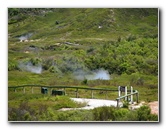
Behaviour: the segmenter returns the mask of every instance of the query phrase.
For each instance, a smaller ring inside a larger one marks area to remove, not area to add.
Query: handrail
[[[123,99],[124,98],[138,93],[138,91],[136,89],[135,92],[122,96],[121,96],[115,99],[118,100]]]
[[[53,86],[39,85],[29,84],[25,84],[27,85],[14,86],[10,86],[7,88],[15,88],[28,87],[41,87],[54,88],[69,88],[82,89],[93,90],[97,90],[110,91],[119,91],[117,89],[113,89],[103,88],[91,88],[87,87],[73,86]]]
[[[24,94],[25,92],[25,87],[31,87],[32,89],[32,94],[33,92],[33,87],[39,87],[43,88],[41,87],[54,88],[65,88],[63,89],[68,88],[72,88],[76,89],[76,97],[78,97],[78,89],[82,89],[91,90],[91,95],[92,97],[90,98],[93,98],[93,90],[99,90],[106,91],[106,95],[107,93],[107,91],[119,91],[118,89],[114,89],[102,88],[92,88],[88,87],[76,86],[63,86],[65,85],[59,86],[48,86],[44,85],[30,84],[24,84],[26,85],[14,86],[8,86],[8,88],[14,88],[15,92],[16,90],[16,88],[21,88],[21,86],[24,90]],[[138,104],[138,92],[137,90],[133,90],[133,93],[127,94],[128,95],[121,96],[117,98],[116,99],[117,103],[117,107],[119,107],[119,103],[120,99],[122,99],[126,97],[131,96],[135,94],[136,94],[136,100]],[[131,92],[131,90],[126,90],[129,92]]]
[[[122,96],[121,96],[117,98],[116,99],[117,103],[117,107],[119,107],[120,98],[121,99],[122,99],[126,97],[127,97],[127,101],[128,100],[128,96],[131,96],[135,94],[136,96],[136,101],[138,104],[138,91],[136,90],[133,91],[135,92]],[[133,103],[133,101],[130,102]]]
[[[44,87],[47,88],[51,88],[52,91],[52,88],[64,88],[64,90],[67,88],[72,88],[76,89],[76,98],[78,98],[78,89],[92,90],[91,91],[91,98],[93,99],[94,98],[93,91],[95,90],[106,91],[106,96],[105,96],[107,99],[107,91],[119,91],[117,89],[113,89],[103,88],[93,88],[87,87],[73,86],[53,86],[39,85],[29,84],[25,84],[27,85],[13,86],[8,86],[8,88],[13,88],[16,93],[16,89],[19,88],[23,88],[23,93],[25,93],[25,87],[31,87],[32,89],[32,93],[35,93],[33,91],[33,87],[42,87],[40,88]]]

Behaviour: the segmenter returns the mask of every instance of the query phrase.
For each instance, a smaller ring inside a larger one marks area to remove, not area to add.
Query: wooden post
[[[118,96],[120,97],[121,96],[120,85],[118,88],[119,93],[118,91]]]
[[[33,90],[33,85],[31,88],[32,91],[32,95],[34,93]]]
[[[109,98],[108,97],[108,95],[106,90],[105,99]]]
[[[50,93],[52,96],[52,88],[50,88]]]
[[[78,87],[76,90],[76,98],[78,98]]]
[[[133,104],[133,95],[131,95],[131,99],[131,104]],[[133,93],[133,87],[131,85],[131,94]]]
[[[66,94],[66,88],[64,88],[65,96]]]
[[[91,97],[93,100],[93,90],[91,90]]]
[[[23,87],[23,93],[25,93],[25,87]]]
[[[117,102],[117,107],[119,107],[119,101],[120,99],[118,97]]]
[[[138,104],[138,91],[136,94],[136,101]]]
[[[125,95],[127,95],[127,86],[125,86]],[[127,101],[127,97],[125,97],[125,101]]]
[[[16,89],[17,88],[14,88],[14,92],[17,92]]]

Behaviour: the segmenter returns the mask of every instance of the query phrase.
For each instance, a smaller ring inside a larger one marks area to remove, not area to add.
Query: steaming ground
[[[34,66],[31,62],[25,63],[20,62],[19,64],[19,68],[24,71],[28,71],[34,73],[40,74],[42,71],[42,66],[40,65]]]
[[[90,71],[86,71],[80,70],[75,72],[74,75],[77,80],[85,80],[83,79],[92,80],[100,79],[105,80],[110,80],[110,76],[108,72],[109,71],[107,71],[103,69],[98,69],[100,70]]]
[[[33,34],[34,33],[30,33],[23,35],[19,37],[19,39],[20,41],[29,39]]]
[[[71,71],[69,72],[73,71],[72,74],[73,75],[75,79],[80,80],[85,80],[83,79],[91,80],[95,80],[99,79],[104,80],[109,80],[111,79],[108,71],[104,69],[100,68],[102,69],[93,70],[93,71],[88,70],[89,69],[85,67],[83,68],[87,70],[85,70],[81,69],[82,70],[76,70],[75,67],[73,69],[73,65],[77,66],[79,67],[80,65],[78,63],[74,64],[72,64],[64,62],[64,64],[58,65],[54,64],[56,63],[54,62],[52,63],[52,67],[56,73],[62,74],[62,70],[65,68],[66,69],[70,69]],[[18,66],[21,70],[30,72],[39,74],[42,73],[42,63],[35,65],[33,65],[31,61],[25,62],[20,61]],[[66,64],[68,65],[63,65]]]

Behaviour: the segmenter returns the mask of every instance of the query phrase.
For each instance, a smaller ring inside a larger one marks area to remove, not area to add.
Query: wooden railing
[[[119,107],[119,103],[121,99],[123,99],[127,97],[127,101],[130,99],[128,98],[130,95],[131,101],[132,104],[133,102],[133,95],[136,95],[136,101],[138,104],[138,91],[136,90],[134,90],[133,93],[128,94],[123,96],[121,96],[116,99],[117,101],[117,107]]]
[[[64,88],[62,89],[66,92],[67,87],[69,90],[69,88],[76,89],[75,92],[76,98],[78,98],[78,90],[80,89],[91,90],[91,96],[92,100],[94,98],[93,91],[97,90],[100,91],[105,91],[106,94],[105,97],[106,95],[105,99],[107,99],[107,92],[110,91],[115,91],[119,92],[119,90],[117,89],[101,88],[92,88],[88,87],[72,86],[54,86],[38,85],[33,85],[27,84],[29,85],[12,86],[7,87],[10,89],[14,89],[14,92],[17,92],[17,88],[23,88],[23,93],[27,92],[26,91],[25,87],[31,87],[31,92],[34,93],[33,87],[34,89],[34,87],[38,87],[43,88],[41,87],[50,88],[52,93],[52,89],[55,88],[62,88],[60,89]],[[133,95],[136,95],[136,101],[138,104],[138,91],[136,90],[134,90],[131,92],[131,90],[127,90],[127,92],[130,92],[132,93],[122,96],[121,96],[117,98],[116,99],[117,103],[117,107],[119,107],[119,103],[121,99],[127,98],[127,102],[128,100],[129,95],[131,99],[131,103],[133,103]]]
[[[53,87],[54,88],[61,88],[62,90],[62,87],[65,92],[66,90],[67,89],[72,88],[73,89],[77,89],[75,90],[76,96],[77,99],[78,97],[78,90],[81,89],[87,90],[91,90],[91,98],[93,99],[94,98],[93,91],[97,90],[100,91],[105,91],[106,95],[105,94],[106,97],[105,98],[107,99],[107,92],[110,91],[119,91],[117,89],[113,89],[103,88],[93,88],[87,87],[73,86],[53,86],[39,85],[28,85],[30,84],[26,85],[15,86],[11,86],[7,87],[10,89],[14,89],[14,92],[17,92],[17,88],[23,88],[23,93],[27,92],[26,91],[25,87],[31,87],[31,90],[33,94],[34,92],[33,88],[36,87],[41,87],[39,88],[45,87],[46,88],[50,88],[52,92]]]

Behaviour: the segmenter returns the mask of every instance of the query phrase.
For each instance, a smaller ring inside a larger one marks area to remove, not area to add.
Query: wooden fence
[[[116,99],[117,103],[117,107],[119,107],[119,103],[121,99],[123,99],[127,98],[127,102],[129,99],[129,95],[131,99],[131,105],[133,102],[133,95],[136,95],[136,101],[138,104],[138,91],[136,90],[133,91],[135,92],[122,96],[121,96]],[[130,90],[129,89],[129,91],[130,91]]]
[[[57,88],[63,89],[66,93],[66,89],[75,89],[75,95],[77,99],[78,97],[78,95],[79,89],[90,90],[91,92],[91,97],[93,100],[94,96],[94,91],[101,91],[105,92],[105,99],[109,98],[107,96],[107,95],[109,91],[114,91],[114,92],[118,91],[118,89],[114,89],[102,88],[93,88],[87,87],[73,86],[52,86],[38,85],[22,85],[18,86],[11,86],[7,87],[10,89],[14,89],[14,93],[15,91],[16,93],[18,88],[22,88],[24,94],[26,91],[26,87],[32,88],[31,89],[31,93],[35,93],[34,92],[33,88],[36,87],[42,88],[43,87],[50,89],[50,93],[51,91],[50,95],[52,93],[52,89]]]
[[[99,88],[91,88],[87,87],[71,86],[53,86],[37,85],[21,85],[19,86],[11,86],[7,87],[10,89],[14,89],[14,93],[15,91],[16,93],[18,88],[22,88],[24,94],[26,91],[26,87],[30,87],[31,89],[31,93],[34,93],[33,87],[34,89],[34,87],[38,87],[43,88],[41,87],[49,88],[51,93],[50,94],[52,93],[52,89],[55,88],[61,88],[62,90],[62,87],[65,92],[66,92],[66,89],[71,89],[69,88],[75,89],[75,97],[78,98],[78,93],[79,89],[90,90],[91,92],[91,97],[93,100],[94,96],[94,92],[92,91],[102,91],[104,92],[105,90],[105,99],[108,99],[107,95],[109,91],[120,92],[118,87],[118,89]],[[136,95],[136,101],[138,104],[138,92],[137,90],[133,90],[132,93],[131,90],[127,90],[127,92],[131,92],[130,94],[127,94],[123,96],[118,96],[120,97],[116,98],[117,103],[117,107],[119,107],[119,103],[121,99],[126,99],[126,97],[128,102],[129,98],[128,100],[129,95],[131,99],[131,103],[133,103],[133,95]]]

